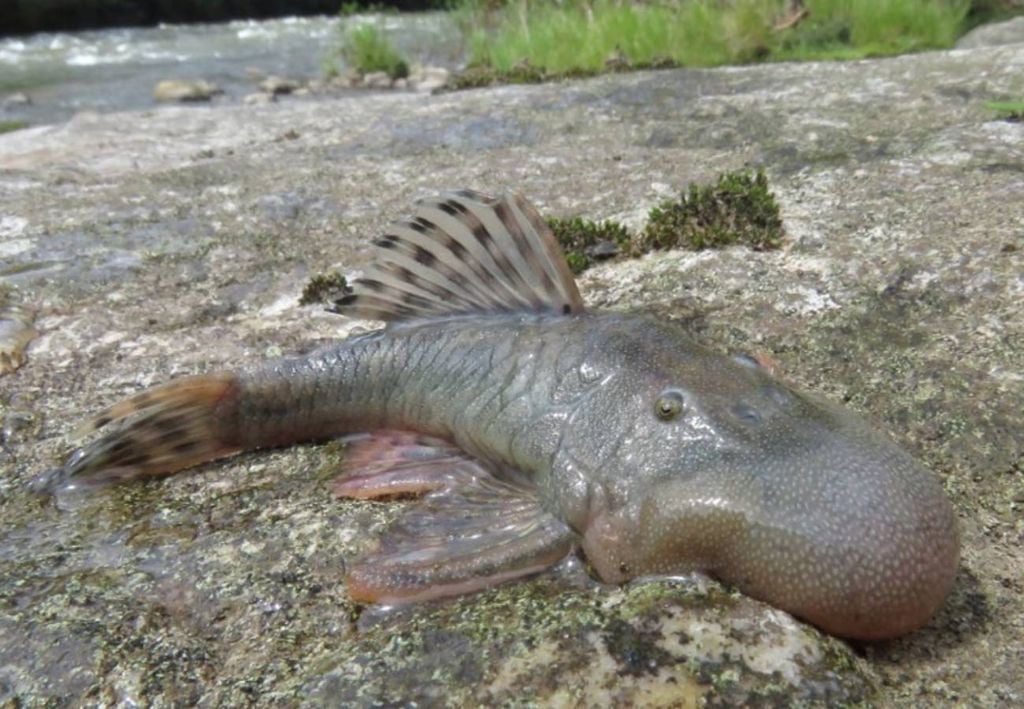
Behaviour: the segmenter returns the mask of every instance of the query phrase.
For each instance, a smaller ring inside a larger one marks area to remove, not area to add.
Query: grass
[[[28,127],[30,124],[26,121],[12,120],[14,121],[0,121],[0,134],[16,131]]]
[[[338,55],[350,70],[362,76],[376,72],[385,72],[391,80],[406,78],[409,74],[409,64],[395,49],[382,30],[372,23],[356,23],[343,18],[341,48],[327,54],[322,63],[324,73],[329,79],[339,73],[336,61]]]
[[[1024,121],[1024,101],[990,101],[985,104],[986,108],[996,112],[998,118],[1004,120],[1012,122],[1020,122]]]
[[[927,49],[949,47],[964,30],[970,0],[806,0],[807,16],[790,28],[776,29],[786,13],[787,0],[664,0],[654,3],[636,3],[625,0],[563,0],[559,3],[512,0],[496,6],[488,0],[468,0],[455,11],[469,41],[471,64],[509,74],[526,61],[544,75],[595,73],[613,68],[655,66],[706,66],[776,60],[845,59],[896,54]]]

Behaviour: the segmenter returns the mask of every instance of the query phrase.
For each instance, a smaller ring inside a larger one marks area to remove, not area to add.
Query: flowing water
[[[236,101],[255,90],[255,82],[267,73],[305,79],[321,76],[324,59],[341,45],[342,22],[371,22],[378,25],[402,54],[412,61],[452,68],[461,61],[462,45],[455,24],[443,13],[358,15],[342,20],[335,16],[249,20],[213,24],[165,25],[149,28],[111,29],[71,33],[46,33],[20,37],[0,38],[0,121],[26,121],[33,124],[57,122],[83,110],[108,111],[151,107],[153,86],[162,79],[202,79],[216,83],[226,94],[219,100]],[[7,98],[19,92],[28,96],[30,104]]]

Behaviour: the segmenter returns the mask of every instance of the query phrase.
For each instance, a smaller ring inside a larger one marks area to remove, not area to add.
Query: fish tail
[[[46,486],[51,489],[67,485],[84,486],[169,474],[238,452],[242,449],[237,413],[244,389],[236,375],[223,373],[184,378],[150,389],[111,406],[82,427],[81,432],[105,431],[100,437],[71,453],[62,467],[50,473]]]

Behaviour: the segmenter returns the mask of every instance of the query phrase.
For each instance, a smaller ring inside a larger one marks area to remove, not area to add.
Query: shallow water
[[[302,79],[321,76],[324,57],[340,45],[341,21],[336,15],[187,25],[165,25],[149,28],[123,28],[71,33],[46,33],[0,39],[0,120],[40,124],[61,121],[80,111],[111,111],[152,107],[152,89],[159,80],[174,78],[203,79],[214,82],[226,92],[221,100],[235,101],[256,90],[255,83],[267,73]],[[379,25],[403,55],[411,61],[451,67],[461,61],[462,47],[455,24],[443,13],[356,15],[344,21],[357,23],[370,22]],[[29,96],[31,104],[5,102],[5,98],[21,91]]]

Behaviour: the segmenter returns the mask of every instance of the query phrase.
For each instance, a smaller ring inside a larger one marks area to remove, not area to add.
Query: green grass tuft
[[[394,48],[385,36],[374,24],[361,24],[347,31],[342,51],[342,55],[348,65],[363,75],[379,71],[386,72],[392,80],[409,77],[409,64]]]
[[[986,108],[996,112],[998,118],[1004,120],[1015,122],[1019,122],[1024,121],[1024,101],[990,101],[985,104]]]
[[[498,80],[516,80],[506,75],[525,60],[547,77],[656,66],[708,66],[769,60],[846,59],[949,47],[964,30],[970,0],[876,0],[868,3],[849,0],[806,0],[807,16],[790,28],[776,28],[786,13],[787,0],[662,0],[654,4],[610,0],[512,1],[496,4],[482,0],[464,0],[456,12],[470,46],[471,65],[493,69]]]
[[[633,240],[632,251],[635,256],[651,250],[682,248],[697,250],[720,247],[736,243],[743,244],[755,250],[767,250],[779,247],[784,233],[778,204],[769,188],[765,173],[760,170],[753,175],[748,172],[734,172],[721,175],[715,184],[702,186],[693,184],[676,200],[666,200],[651,210],[646,228]]]
[[[546,220],[563,250],[570,269],[577,274],[589,268],[595,261],[613,258],[629,250],[630,234],[622,224],[611,220],[596,222],[577,217],[567,219],[550,218]]]
[[[16,131],[28,127],[30,124],[26,121],[11,120],[13,121],[0,121],[0,134]]]

